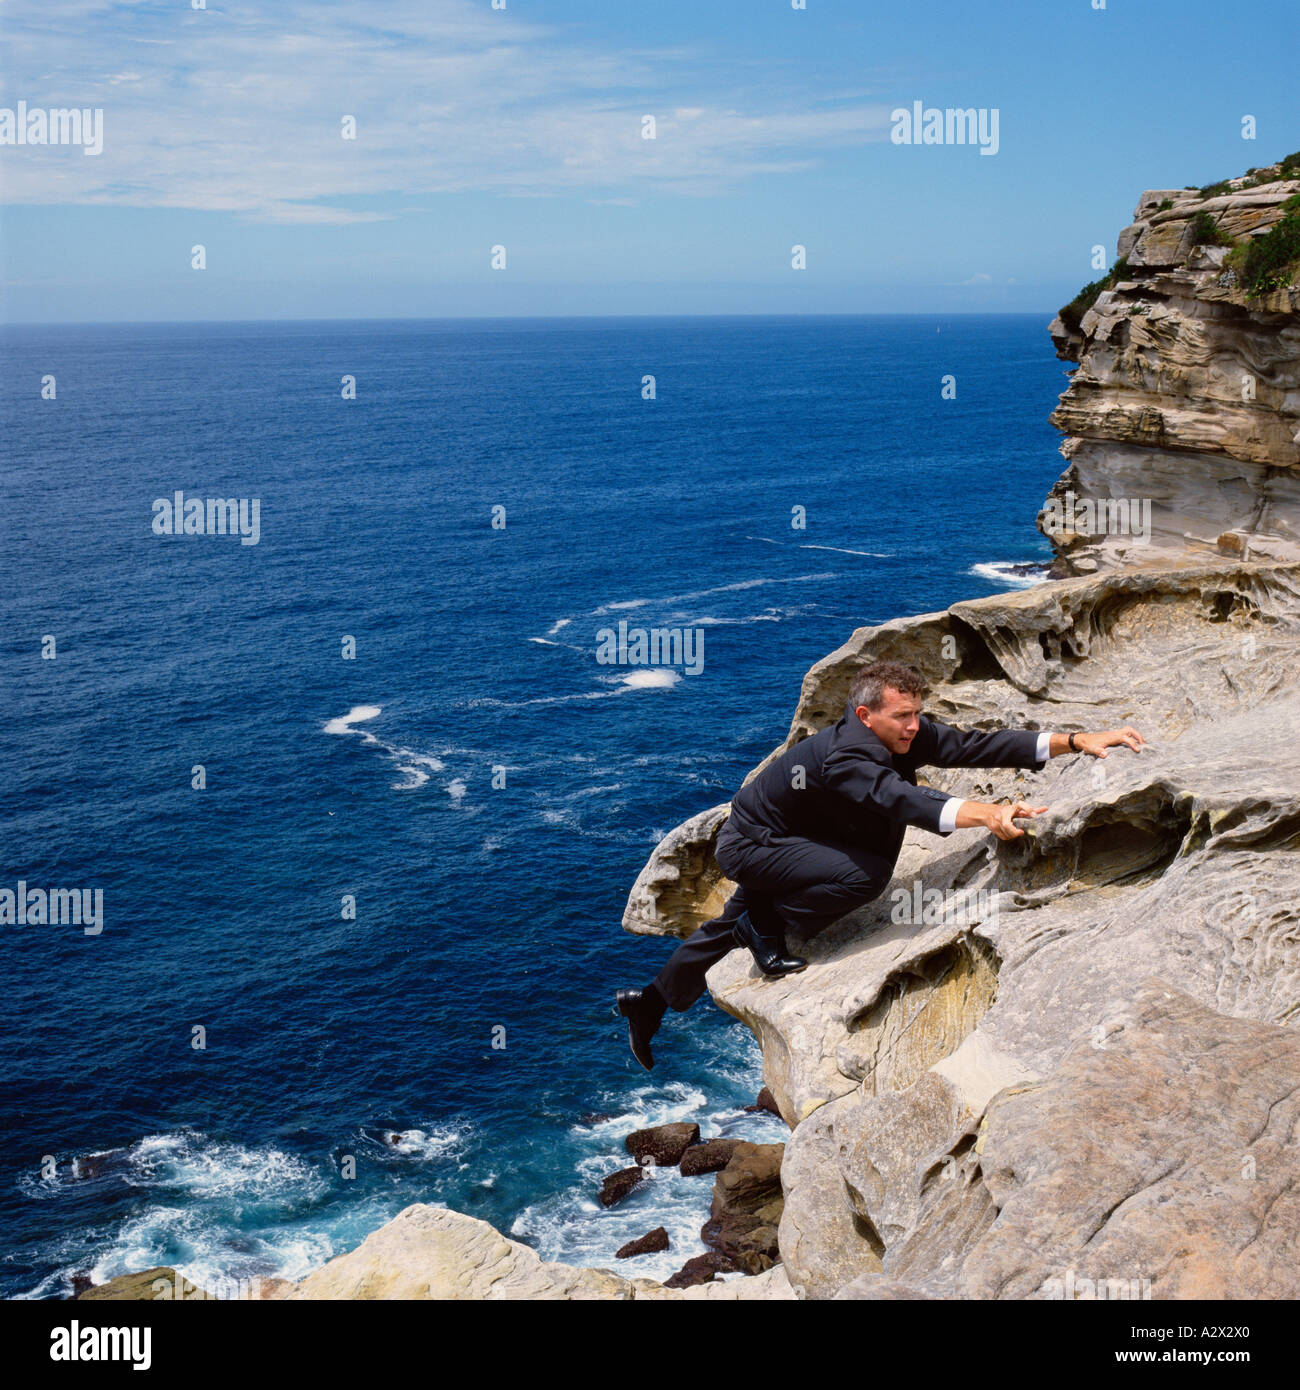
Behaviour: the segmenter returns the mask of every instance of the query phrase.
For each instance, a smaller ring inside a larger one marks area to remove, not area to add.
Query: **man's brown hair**
[[[885,686],[890,686],[901,693],[923,697],[929,690],[924,678],[915,667],[896,661],[882,660],[871,664],[858,671],[851,682],[848,699],[851,709],[865,706],[873,712],[882,706]]]

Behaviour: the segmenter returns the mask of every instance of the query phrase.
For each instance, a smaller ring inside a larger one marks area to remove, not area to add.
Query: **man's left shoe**
[[[649,1041],[658,1029],[664,1010],[662,1000],[651,997],[652,993],[649,989],[617,989],[615,1012],[628,1019],[628,1035],[629,1045],[635,1059],[648,1071],[653,1069],[654,1060]]]

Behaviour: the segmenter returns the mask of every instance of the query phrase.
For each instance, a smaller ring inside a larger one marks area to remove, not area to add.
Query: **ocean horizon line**
[[[327,317],[294,318],[290,317],[200,319],[0,320],[0,329],[201,326],[247,326],[316,324],[435,323],[503,323],[576,322],[587,323],[763,320],[768,321],[859,320],[972,319],[1032,319],[1046,317],[1049,322],[1060,309],[1037,311],[950,311],[819,313],[794,314],[788,313],[617,314],[451,315]]]

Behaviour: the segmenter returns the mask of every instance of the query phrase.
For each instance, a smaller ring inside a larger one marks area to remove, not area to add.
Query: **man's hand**
[[[1139,753],[1146,742],[1143,736],[1135,729],[1130,726],[1115,730],[1075,734],[1076,749],[1095,757],[1104,758],[1108,756],[1106,749],[1115,746],[1127,746]]]
[[[1019,800],[1007,805],[966,801],[957,809],[956,828],[985,827],[1002,840],[1011,840],[1022,837],[1025,831],[1012,824],[1014,819],[1032,818],[1048,811],[1048,806],[1033,807]]]

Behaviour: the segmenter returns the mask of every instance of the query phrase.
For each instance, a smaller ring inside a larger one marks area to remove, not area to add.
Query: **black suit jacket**
[[[761,846],[794,837],[874,851],[887,860],[890,873],[909,824],[940,834],[939,819],[948,794],[916,784],[916,769],[924,765],[1041,768],[1037,755],[1038,733],[1026,730],[966,731],[920,716],[919,729],[907,754],[894,755],[848,706],[839,722],[788,749],[738,792],[731,803],[730,826]]]

